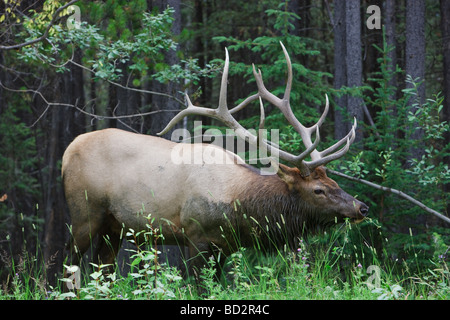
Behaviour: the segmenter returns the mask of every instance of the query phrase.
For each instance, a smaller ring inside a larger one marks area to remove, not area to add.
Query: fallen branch
[[[408,195],[403,192],[396,189],[381,186],[372,182],[363,179],[357,178],[329,169],[326,170],[330,173],[342,177],[352,181],[358,182],[383,191],[390,192],[399,196],[404,199],[409,201],[415,205],[418,206],[427,212],[432,214],[450,224],[450,218],[428,207],[421,202]]]

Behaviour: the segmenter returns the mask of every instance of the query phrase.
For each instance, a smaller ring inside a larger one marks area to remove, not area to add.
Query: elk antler
[[[227,49],[225,49],[226,58],[222,78],[219,99],[219,104],[216,109],[212,109],[194,106],[186,93],[187,108],[176,115],[158,135],[162,135],[172,128],[175,124],[188,115],[200,115],[214,118],[222,122],[230,128],[235,130],[236,134],[251,144],[257,145],[259,140],[260,147],[265,149],[273,156],[277,155],[282,159],[292,164],[298,168],[303,176],[308,176],[313,169],[341,157],[348,151],[350,144],[354,141],[355,137],[356,119],[349,133],[334,145],[320,152],[316,148],[320,140],[319,128],[323,122],[328,112],[329,108],[328,96],[326,94],[326,103],[324,112],[317,123],[310,127],[303,126],[294,115],[291,108],[289,100],[292,83],[292,65],[288,54],[283,44],[280,41],[287,62],[288,70],[288,77],[284,97],[280,99],[267,90],[263,83],[261,71],[257,72],[253,64],[253,71],[258,88],[258,93],[247,98],[237,106],[230,110],[228,109],[226,100],[229,63],[229,57]],[[262,138],[261,133],[264,126],[264,107],[261,99],[265,99],[274,105],[279,108],[288,121],[301,136],[306,149],[298,155],[294,155],[270,145]],[[251,133],[243,127],[233,118],[232,114],[242,109],[258,97],[260,101],[261,115],[258,136]],[[312,133],[317,134],[313,143],[311,138]],[[309,156],[311,157],[311,162],[304,159]],[[336,152],[345,142],[345,147]]]
[[[232,114],[240,110],[246,106],[251,102],[259,98],[259,94],[253,95],[247,98],[233,109],[229,110],[227,106],[227,102],[226,98],[227,94],[227,87],[229,63],[229,57],[227,49],[225,48],[226,56],[219,97],[219,106],[215,109],[211,109],[202,107],[194,106],[190,100],[188,95],[186,93],[187,108],[177,114],[158,135],[163,135],[172,128],[175,124],[188,115],[198,115],[211,117],[220,121],[230,128],[235,130],[236,134],[251,144],[257,145],[258,137],[249,132],[248,130],[243,127],[233,118]],[[264,142],[262,144],[270,151],[271,147]],[[265,122],[263,112],[261,118],[261,123]]]
[[[280,158],[291,163],[300,169],[303,176],[307,176],[315,168],[342,157],[349,149],[350,144],[355,140],[355,131],[357,124],[355,117],[354,123],[349,133],[343,138],[335,144],[325,150],[319,152],[316,148],[320,140],[319,129],[323,122],[329,110],[329,105],[328,96],[325,95],[326,100],[325,109],[317,123],[310,127],[303,126],[298,120],[293,113],[290,104],[290,94],[292,86],[292,64],[288,53],[283,44],[280,42],[282,48],[286,59],[288,70],[288,75],[286,87],[284,95],[282,99],[279,98],[266,89],[263,82],[261,71],[256,72],[255,66],[253,64],[253,73],[255,77],[258,88],[258,92],[261,97],[277,107],[283,114],[287,120],[300,135],[306,150],[298,156],[290,154],[283,158],[280,153]],[[315,131],[316,139],[312,143],[311,136]],[[311,161],[304,160],[309,154],[311,158]],[[336,152],[345,142],[345,147]]]

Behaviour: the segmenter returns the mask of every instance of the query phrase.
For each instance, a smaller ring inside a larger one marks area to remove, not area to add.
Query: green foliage
[[[339,228],[333,229],[323,237],[313,237],[307,245],[305,241],[299,240],[297,251],[288,253],[280,250],[277,254],[267,255],[258,250],[242,248],[230,256],[221,282],[217,282],[216,263],[212,257],[204,268],[200,270],[200,284],[201,290],[197,291],[196,285],[191,278],[183,279],[178,270],[159,262],[159,253],[152,240],[131,250],[130,272],[125,275],[121,275],[117,266],[91,264],[92,270],[77,290],[62,293],[62,288],[51,288],[48,292],[44,287],[32,285],[32,281],[42,281],[42,274],[37,270],[27,275],[19,275],[19,268],[13,266],[10,285],[3,288],[0,294],[0,299],[75,299],[79,300],[190,299],[226,300],[241,299],[367,299],[390,300],[417,299],[448,299],[450,294],[450,275],[447,264],[442,254],[432,259],[433,267],[420,273],[413,273],[408,269],[401,276],[393,272],[395,265],[377,259],[382,254],[366,242],[365,249],[355,244],[364,237],[361,227],[347,223]],[[448,249],[440,236],[436,235],[435,244],[441,252]],[[130,237],[137,238],[138,234],[130,230]],[[149,229],[152,236],[156,235],[157,229]],[[378,227],[373,220],[368,223]],[[71,282],[70,278],[61,280]]]
[[[24,20],[23,25],[28,33],[33,36],[40,35],[45,31],[52,20],[55,13],[58,8],[65,4],[59,0],[48,0],[43,3],[42,8],[39,12],[33,9],[30,9],[31,18],[24,15]],[[49,31],[49,34],[52,35],[56,32],[52,27]]]
[[[450,170],[447,165],[442,161],[443,157],[449,155],[450,145],[444,145],[444,134],[450,131],[448,123],[439,119],[439,114],[442,110],[444,97],[438,93],[434,99],[429,99],[414,112],[410,112],[408,116],[408,120],[413,123],[417,123],[424,133],[424,140],[425,144],[421,144],[425,154],[419,159],[410,159],[411,168],[405,171],[417,179],[418,183],[424,187],[428,186],[441,188],[443,184],[450,183]],[[417,83],[410,78],[406,79],[413,84],[413,88],[409,90],[405,89],[404,92],[409,95],[416,96],[417,88]],[[445,209],[449,197],[444,194],[442,196],[442,205]],[[413,104],[415,107],[418,103]]]
[[[217,63],[213,62],[206,64],[204,68],[201,68],[199,64],[198,59],[191,58],[187,60],[182,59],[179,64],[177,64],[165,67],[161,70],[153,75],[152,77],[162,83],[173,82],[181,82],[185,81],[190,84],[198,85],[201,78],[215,77],[218,72],[222,70],[222,66]]]
[[[229,51],[235,51],[257,53],[262,61],[256,64],[256,68],[261,70],[267,87],[273,94],[280,96],[284,95],[287,70],[286,61],[279,42],[282,42],[290,56],[292,62],[293,80],[290,101],[294,114],[306,124],[317,120],[318,113],[315,107],[324,105],[324,98],[327,88],[324,82],[324,78],[331,77],[329,73],[311,70],[297,60],[303,56],[318,56],[319,51],[307,48],[308,40],[292,33],[293,23],[300,18],[297,14],[288,10],[287,1],[279,4],[278,9],[269,9],[265,11],[273,29],[267,28],[264,34],[255,38],[243,40],[235,37],[225,36],[218,36],[213,39],[219,42],[225,42]],[[284,130],[287,125],[282,114],[277,112],[266,116],[266,128],[280,128],[283,134],[287,134],[286,138],[299,141],[297,134],[292,131]],[[230,75],[238,75],[247,79],[247,83],[252,83],[255,88],[252,67],[244,63],[237,63],[230,61]],[[255,128],[259,120],[259,115],[245,123]],[[269,84],[276,84],[275,88]]]
[[[2,146],[2,151],[0,155],[0,182],[5,190],[11,190],[16,188],[23,189],[25,194],[29,192],[34,193],[33,187],[37,182],[36,177],[29,176],[28,171],[32,169],[36,163],[35,144],[35,140],[31,133],[31,129],[24,124],[17,115],[20,112],[19,109],[26,110],[26,108],[14,107],[11,103],[2,114],[0,122],[0,143]]]
[[[172,39],[171,29],[173,9],[168,8],[163,12],[155,15],[145,12],[139,17],[140,25],[139,32],[133,35],[126,32],[123,26],[114,32],[109,27],[104,33],[99,27],[82,22],[78,28],[68,29],[58,25],[54,26],[55,34],[47,40],[53,45],[49,46],[43,43],[33,46],[23,48],[21,58],[26,61],[39,60],[53,64],[57,64],[57,59],[61,62],[61,58],[70,59],[71,51],[63,49],[68,45],[72,45],[83,50],[88,50],[94,53],[94,59],[85,58],[89,68],[94,72],[96,77],[102,79],[117,80],[123,72],[122,67],[129,62],[128,69],[146,74],[151,65],[146,62],[151,61],[155,64],[162,60],[164,52],[175,49],[176,44]],[[113,12],[119,18],[109,25],[121,25],[122,17],[122,9],[118,9]],[[120,31],[119,37],[112,35]],[[65,68],[65,63],[62,63],[60,68]]]
[[[174,9],[168,6],[162,13],[156,12],[151,13],[145,12],[146,6],[146,1],[133,1],[129,6],[127,1],[114,1],[108,6],[109,1],[103,4],[95,3],[86,3],[82,5],[83,12],[91,12],[91,18],[97,25],[82,21],[77,28],[69,28],[60,24],[52,26],[52,32],[45,42],[40,42],[33,46],[27,46],[22,48],[18,58],[28,63],[35,62],[43,62],[48,65],[56,67],[58,73],[68,71],[68,64],[73,62],[73,53],[77,48],[83,50],[84,54],[82,67],[94,73],[96,79],[115,81],[120,79],[125,75],[133,74],[133,85],[138,86],[149,77],[157,80],[162,83],[175,82],[186,84],[197,84],[202,77],[214,77],[218,71],[218,66],[214,63],[208,64],[203,68],[199,66],[198,59],[181,59],[179,64],[167,65],[164,59],[167,52],[176,50],[178,45],[171,31]],[[33,24],[23,24],[30,36],[26,41],[39,37],[44,32]],[[40,17],[42,13],[34,15]],[[101,26],[102,22],[107,26]]]
[[[15,99],[11,99],[0,117],[0,143],[1,147],[0,160],[0,182],[2,192],[8,196],[9,200],[0,203],[0,234],[3,238],[4,233],[15,230],[22,230],[22,234],[25,240],[34,238],[37,233],[37,227],[44,221],[36,215],[24,214],[27,202],[36,203],[40,195],[38,185],[38,177],[35,171],[39,158],[36,152],[36,143],[31,129],[21,120],[20,115],[29,113],[30,109],[26,106],[26,102]]]
[[[430,216],[395,196],[360,185],[339,181],[344,190],[350,190],[371,207],[371,218],[357,226],[346,224],[320,237],[312,237],[308,246],[300,242],[298,252],[290,253],[281,250],[277,255],[266,255],[253,248],[241,249],[229,258],[226,273],[220,282],[216,281],[215,260],[209,260],[207,267],[200,271],[204,292],[197,293],[191,280],[181,279],[179,271],[160,263],[157,248],[151,241],[148,247],[139,247],[132,251],[131,272],[123,277],[116,268],[112,274],[105,270],[116,266],[95,265],[78,292],[60,293],[60,288],[45,289],[45,266],[37,255],[23,253],[17,260],[0,253],[9,274],[0,294],[0,299],[204,299],[293,299],[448,299],[450,295],[450,277],[448,267],[450,231],[435,222],[429,227]],[[166,53],[178,47],[177,41],[188,41],[195,32],[186,30],[177,38],[172,34],[173,10],[169,8],[161,12],[145,13],[148,1],[79,1],[84,19],[79,28],[67,29],[63,18],[51,28],[48,39],[5,55],[3,64],[12,70],[22,63],[29,68],[27,72],[38,75],[45,69],[45,79],[52,79],[48,67],[60,72],[67,72],[76,50],[82,50],[81,67],[92,72],[96,80],[120,81],[129,76],[133,86],[138,87],[150,79],[166,82],[180,82],[187,86],[199,84],[202,78],[216,76],[222,61],[217,60],[201,65],[202,58],[216,56],[208,46],[194,59],[179,51],[180,63],[169,66],[164,59]],[[443,95],[437,94],[421,103],[417,88],[420,83],[406,75],[406,81],[413,85],[401,92],[389,82],[394,76],[403,75],[401,68],[389,69],[388,48],[385,41],[382,47],[377,46],[379,70],[368,79],[370,86],[359,88],[344,88],[334,93],[362,95],[374,118],[375,126],[364,126],[363,150],[341,161],[340,170],[352,175],[405,191],[437,210],[445,214],[450,199],[444,188],[450,181],[450,170],[442,159],[449,155],[449,146],[443,138],[449,131],[449,124],[440,120],[443,104]],[[310,46],[312,40],[296,35],[294,25],[301,17],[288,10],[288,0],[273,7],[273,1],[264,0],[254,5],[240,2],[239,11],[211,13],[201,31],[205,44],[219,31],[227,36],[215,36],[215,43],[226,44],[231,51],[254,58],[256,66],[261,69],[268,89],[280,97],[285,91],[286,63],[279,42],[284,44],[291,57],[294,77],[291,101],[295,115],[305,124],[316,121],[328,89],[325,83],[331,74],[306,68],[302,58],[320,58],[318,46]],[[30,114],[31,97],[17,98],[2,90],[5,107],[1,109],[0,126],[0,183],[10,200],[0,203],[0,235],[11,229],[21,229],[25,248],[30,237],[37,237],[41,219],[29,212],[21,214],[23,208],[37,207],[40,195],[37,176],[40,168],[35,138],[40,132],[24,123]],[[62,1],[46,0],[41,11],[30,11],[20,17],[12,10],[20,1],[4,2],[10,5],[0,17],[0,21],[8,22],[17,42],[32,40],[42,35],[57,8],[62,5]],[[295,131],[286,127],[283,116],[277,112],[267,114],[266,128],[282,128],[280,147],[295,152],[301,149],[301,140]],[[251,67],[248,62],[232,62],[229,73],[244,78],[255,88]],[[248,18],[248,10],[263,12],[266,27],[262,28],[260,17],[253,19],[256,26],[249,31],[239,27],[236,32],[236,22]],[[381,268],[380,286],[374,289],[367,285],[368,275],[366,271],[372,264]],[[417,127],[423,131],[423,142],[411,139]],[[258,115],[245,122],[245,127],[256,127],[259,121]],[[424,149],[423,155],[418,158],[411,157],[411,148]],[[16,73],[27,83],[32,83],[24,74]],[[324,124],[323,138],[331,130]],[[437,86],[435,81],[427,85],[427,89]],[[321,46],[333,47],[325,42]]]
[[[445,213],[450,199],[450,195],[444,191],[444,186],[450,182],[450,172],[448,166],[443,162],[443,158],[449,155],[450,145],[445,143],[444,134],[449,131],[449,124],[440,120],[443,99],[440,93],[420,104],[418,93],[419,83],[407,75],[405,80],[412,85],[395,98],[396,90],[390,83],[391,78],[403,72],[398,68],[392,71],[389,67],[388,52],[395,48],[388,48],[385,41],[383,48],[376,47],[380,54],[378,61],[380,68],[369,80],[373,88],[371,93],[365,95],[365,102],[374,115],[375,126],[365,126],[364,150],[351,160],[344,160],[340,169],[348,174],[361,177],[384,186],[398,189],[418,199],[437,211]],[[421,209],[410,204],[394,195],[379,191],[360,185],[352,185],[353,191],[360,195],[371,195],[360,199],[370,205],[371,217],[379,220],[388,242],[379,239],[377,247],[386,251],[385,259],[397,258],[404,261],[411,268],[418,272],[430,267],[432,257],[436,255],[435,247],[429,241],[434,231],[441,234],[445,242],[450,243],[450,232],[446,228],[428,227],[426,221],[432,217],[425,214]],[[414,158],[411,151],[415,148],[425,151],[420,158]],[[420,129],[423,133],[423,139],[419,141],[413,137],[414,131]],[[345,182],[340,183],[345,189]]]

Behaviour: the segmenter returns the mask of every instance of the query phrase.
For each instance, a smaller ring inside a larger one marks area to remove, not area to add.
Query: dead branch
[[[179,99],[174,96],[167,93],[164,93],[153,91],[142,89],[135,88],[127,86],[122,85],[116,82],[109,80],[105,80],[112,85],[128,90],[136,92],[162,96],[167,98],[172,99],[179,103],[180,105],[185,106],[185,102]],[[76,62],[72,59],[69,60],[64,63],[70,63],[84,70],[88,71],[92,73],[95,73],[95,71],[80,64]]]
[[[327,171],[332,174],[345,178],[349,180],[364,184],[382,191],[389,192],[395,194],[421,208],[427,212],[432,214],[450,224],[450,218],[428,207],[421,202],[408,195],[403,192],[393,188],[385,187],[363,179],[353,177],[327,168]]]
[[[103,120],[107,119],[116,120],[120,120],[128,118],[141,117],[163,112],[179,112],[179,110],[159,110],[151,111],[143,113],[139,113],[127,115],[115,115],[113,111],[113,116],[107,116],[99,115],[89,112],[85,110],[86,106],[96,99],[90,101],[82,108],[78,107],[77,105],[65,103],[53,102],[48,101],[44,95],[40,91],[31,89],[14,89],[7,87],[0,81],[0,86],[6,90],[13,92],[22,93],[32,93],[40,97],[44,102],[47,106],[44,110],[39,116],[33,123],[30,127],[34,127],[41,119],[47,112],[51,106],[58,106],[69,107],[73,108],[82,113],[98,120]]]

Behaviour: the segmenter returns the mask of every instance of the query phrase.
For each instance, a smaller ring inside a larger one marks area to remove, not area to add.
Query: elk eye
[[[316,195],[324,194],[324,191],[321,189],[315,189],[314,192]]]

